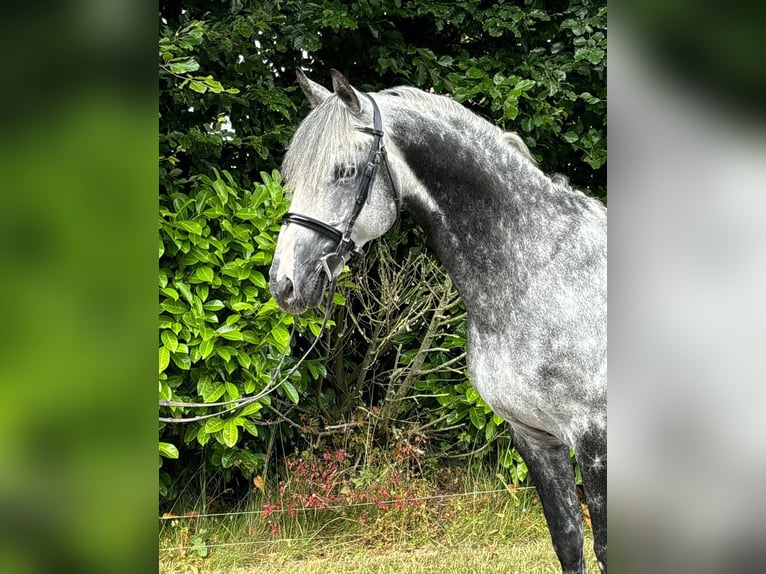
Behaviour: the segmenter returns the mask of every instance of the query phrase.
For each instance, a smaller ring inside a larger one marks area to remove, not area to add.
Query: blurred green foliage
[[[156,424],[155,393],[150,382],[156,372],[156,344],[146,335],[156,330],[156,151],[156,110],[129,100],[115,90],[91,88],[38,112],[23,129],[4,132],[0,144],[0,166],[7,177],[0,214],[0,299],[3,303],[3,328],[0,337],[0,445],[0,561],[8,572],[137,572],[153,568],[155,557],[147,551],[156,540],[147,527],[156,516]]]

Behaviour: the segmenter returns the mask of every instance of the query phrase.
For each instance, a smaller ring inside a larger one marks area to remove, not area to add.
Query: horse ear
[[[345,77],[340,72],[335,69],[331,69],[332,78],[334,91],[338,96],[350,110],[353,113],[357,114],[361,112],[362,107],[357,93]]]
[[[311,107],[315,108],[331,95],[331,92],[319,84],[311,80],[298,68],[296,72],[298,82],[308,101]]]

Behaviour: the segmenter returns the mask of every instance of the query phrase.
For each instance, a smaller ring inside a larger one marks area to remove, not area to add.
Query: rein
[[[295,365],[277,382],[280,370],[288,352],[284,352],[275,370],[271,373],[269,383],[265,388],[255,395],[227,401],[208,403],[197,403],[160,400],[158,405],[168,407],[179,407],[200,408],[233,405],[214,413],[192,417],[183,418],[167,417],[159,417],[159,422],[172,423],[188,423],[210,418],[231,412],[257,401],[281,387],[300,366],[315,347],[325,330],[333,309],[333,297],[337,283],[334,279],[328,289],[324,317],[318,333],[310,346]],[[295,324],[293,324],[290,337],[291,343],[295,333]]]
[[[337,285],[337,280],[347,261],[363,256],[363,250],[350,238],[357,219],[364,205],[369,200],[369,192],[382,160],[385,165],[392,187],[398,218],[401,210],[401,197],[395,183],[382,140],[383,136],[381,115],[377,104],[370,94],[366,94],[373,106],[373,128],[357,128],[373,136],[373,142],[356,196],[354,208],[343,232],[321,220],[295,213],[287,213],[282,220],[283,226],[292,223],[303,226],[333,239],[337,244],[336,251],[321,258],[322,267],[328,279],[328,285],[324,316],[320,329],[311,345],[292,368],[277,382],[282,365],[287,355],[287,350],[282,356],[277,367],[271,374],[268,385],[255,395],[231,400],[209,403],[197,403],[159,400],[159,405],[165,407],[186,407],[190,408],[227,407],[214,413],[187,418],[159,417],[159,422],[170,423],[189,423],[214,417],[231,412],[257,401],[281,387],[297,370],[315,347],[324,332],[334,307],[333,300]],[[294,322],[289,340],[292,342],[295,332]]]

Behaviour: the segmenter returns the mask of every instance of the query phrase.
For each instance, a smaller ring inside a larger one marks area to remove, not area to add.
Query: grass
[[[463,574],[499,574],[536,572],[557,574],[561,571],[558,563],[549,557],[550,549],[543,546],[525,544],[520,547],[500,546],[475,547],[466,545],[450,548],[435,545],[406,550],[392,549],[376,552],[342,552],[322,557],[309,557],[301,560],[272,558],[246,566],[221,571],[236,574],[263,574],[277,572],[300,572],[304,574],[324,574],[328,573],[351,574]]]
[[[533,489],[506,491],[497,479],[456,478],[433,480],[411,477],[405,481],[408,495],[402,498],[394,491],[385,493],[398,504],[371,497],[371,501],[337,504],[322,508],[288,511],[286,503],[276,509],[264,492],[255,491],[246,510],[236,514],[202,517],[193,513],[164,521],[161,525],[159,567],[160,574],[203,573],[268,574],[297,572],[301,574],[381,574],[546,573],[560,573],[560,567],[553,551],[540,504]],[[593,554],[590,528],[586,528],[586,560],[589,572],[598,572]],[[377,492],[368,484],[357,486],[360,492]],[[350,483],[334,477],[333,488]],[[280,499],[284,502],[291,490],[283,487]]]

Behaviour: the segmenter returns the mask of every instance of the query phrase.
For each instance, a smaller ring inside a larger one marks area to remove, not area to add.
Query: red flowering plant
[[[262,517],[275,535],[281,533],[280,525],[285,526],[296,521],[325,523],[338,518],[357,522],[363,525],[381,521],[386,513],[397,514],[396,520],[408,520],[410,515],[421,513],[425,507],[424,495],[428,489],[426,481],[417,477],[421,469],[423,450],[405,441],[386,453],[377,450],[371,451],[363,468],[354,466],[347,450],[340,448],[330,451],[308,451],[287,457],[284,461],[284,477],[271,492],[264,491],[264,501],[262,505]]]

